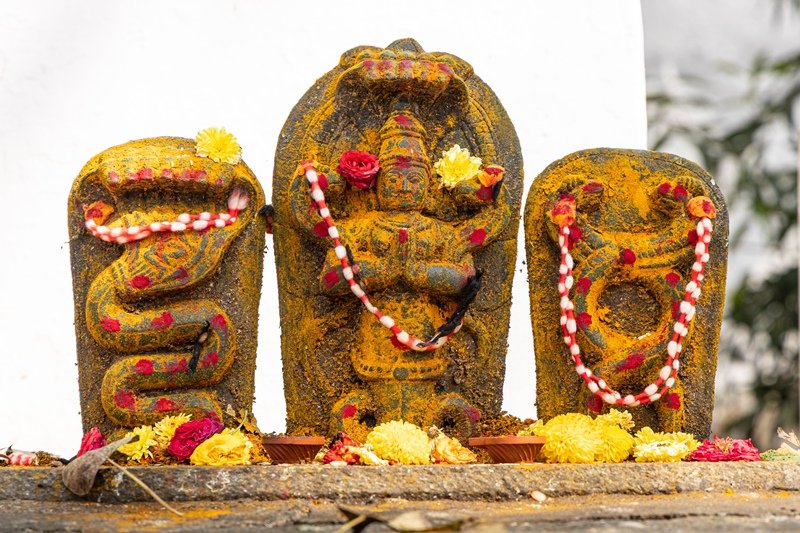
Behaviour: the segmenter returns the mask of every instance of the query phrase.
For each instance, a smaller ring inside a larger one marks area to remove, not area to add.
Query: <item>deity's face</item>
[[[385,210],[419,211],[423,207],[430,179],[428,169],[423,165],[403,159],[401,155],[388,168],[384,166],[378,178],[377,185],[377,192],[380,209]]]

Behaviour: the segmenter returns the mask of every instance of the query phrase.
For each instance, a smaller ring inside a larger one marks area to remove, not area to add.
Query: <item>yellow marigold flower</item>
[[[197,135],[195,140],[196,144],[196,154],[201,157],[207,157],[216,162],[222,162],[230,164],[236,164],[240,162],[241,158],[241,148],[238,142],[234,136],[223,128],[210,127],[200,131]]]
[[[387,422],[377,426],[367,435],[367,444],[371,446],[377,455],[383,459],[396,461],[403,464],[429,464],[431,447],[428,435],[416,425],[401,420]]]
[[[214,434],[202,443],[195,449],[190,458],[190,463],[194,465],[217,466],[248,465],[250,461],[252,443],[239,429],[225,429],[220,433]]]
[[[441,180],[440,187],[444,186],[448,188],[453,188],[462,182],[473,178],[479,173],[482,162],[480,158],[471,155],[466,148],[462,148],[456,144],[450,149],[442,153],[442,157],[434,163],[434,168]]]
[[[593,419],[586,415],[575,413],[569,413],[555,417],[546,423],[539,421],[522,432],[547,438],[540,454],[547,462],[560,463],[622,462],[629,456],[634,440],[619,424],[625,422],[626,417],[622,413],[601,419]],[[615,416],[619,421],[615,422]]]
[[[124,445],[118,448],[118,451],[122,453],[132,460],[139,461],[146,456],[152,458],[153,456],[150,448],[157,444],[155,432],[151,426],[141,426],[133,429],[133,431],[127,433],[124,437],[130,437],[139,436],[138,440]]]
[[[636,462],[676,462],[682,460],[698,447],[699,443],[691,434],[679,432],[669,433],[655,432],[649,427],[645,427],[635,434],[633,452]]]
[[[167,448],[178,426],[191,420],[191,416],[187,414],[182,413],[174,416],[167,416],[155,424],[154,429],[158,446]]]

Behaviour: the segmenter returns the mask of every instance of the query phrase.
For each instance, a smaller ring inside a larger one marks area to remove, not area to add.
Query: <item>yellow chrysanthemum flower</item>
[[[138,440],[124,445],[118,448],[118,452],[125,454],[130,460],[139,461],[146,456],[152,458],[153,456],[150,448],[158,443],[156,441],[156,436],[152,426],[141,426],[133,429],[133,431],[127,433],[124,437],[130,437],[139,436]]]
[[[455,464],[465,464],[477,462],[477,455],[464,446],[456,439],[448,436],[435,426],[433,426],[428,430],[431,446],[431,456],[434,462],[438,463]]]
[[[383,459],[396,461],[403,464],[429,464],[431,448],[428,435],[416,425],[401,420],[387,422],[377,426],[367,435],[367,444],[371,446],[376,454]]]
[[[633,421],[631,413],[627,411],[622,411],[612,408],[605,414],[597,416],[595,420],[599,422],[615,425],[627,430],[632,428],[636,425]]]
[[[194,465],[219,466],[248,465],[250,461],[252,443],[239,429],[225,429],[220,433],[214,434],[202,443],[195,449],[190,458],[190,463]]]
[[[155,424],[154,429],[158,446],[167,448],[178,426],[191,420],[191,416],[187,414],[182,413],[174,416],[167,416]]]
[[[633,438],[619,425],[629,423],[624,413],[610,413],[604,418],[593,419],[585,414],[569,413],[557,416],[545,423],[540,420],[518,434],[530,434],[547,437],[541,452],[542,457],[549,463],[573,463],[622,462],[629,456],[633,443]]]
[[[195,140],[196,144],[196,154],[201,157],[207,157],[216,162],[222,162],[230,164],[238,164],[241,160],[241,148],[234,135],[228,132],[223,128],[210,127],[200,131],[197,135]]]
[[[679,432],[669,433],[655,432],[649,427],[645,427],[635,434],[633,452],[636,462],[676,462],[682,460],[698,447],[699,443],[691,434]]]
[[[634,438],[624,429],[618,425],[599,422],[595,424],[601,426],[601,437],[604,444],[596,455],[596,459],[600,462],[607,463],[616,463],[624,461],[629,457],[634,444]]]
[[[442,153],[442,157],[434,163],[434,169],[440,177],[441,180],[440,187],[453,188],[462,182],[473,178],[479,173],[482,162],[480,158],[471,155],[466,148],[462,148],[456,144],[450,149]]]

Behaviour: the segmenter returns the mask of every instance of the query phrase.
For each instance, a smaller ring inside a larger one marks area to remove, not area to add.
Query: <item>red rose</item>
[[[209,416],[200,420],[186,422],[177,428],[167,449],[168,452],[181,461],[189,459],[196,447],[211,436],[221,431],[224,427],[221,421],[215,416]]]
[[[348,151],[341,156],[337,170],[342,177],[352,186],[361,189],[368,189],[374,186],[376,175],[380,169],[377,157],[369,153],[357,151]]]
[[[97,427],[93,427],[88,433],[86,433],[82,439],[80,449],[76,456],[79,457],[92,450],[98,449],[106,445],[106,441],[101,431]]]

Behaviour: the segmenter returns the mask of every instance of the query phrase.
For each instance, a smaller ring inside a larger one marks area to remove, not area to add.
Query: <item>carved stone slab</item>
[[[592,394],[576,371],[563,338],[558,287],[561,255],[558,243],[558,230],[548,214],[561,198],[574,197],[577,215],[574,225],[580,238],[571,250],[575,265],[571,294],[578,326],[576,337],[585,365],[623,395],[639,393],[657,378],[667,356],[667,347],[695,258],[696,221],[687,214],[687,202],[697,196],[709,196],[717,211],[701,295],[680,355],[680,368],[675,386],[658,401],[629,408],[638,427],[648,425],[657,430],[686,430],[700,437],[709,433],[713,404],[717,349],[725,295],[728,237],[728,216],[724,200],[712,177],[695,164],[674,155],[654,152],[602,148],[577,152],[551,164],[534,181],[525,206],[525,232],[537,375],[538,416],[545,419],[567,412],[596,412],[609,409],[599,397]]]
[[[245,163],[231,165],[195,155],[195,141],[171,136],[134,141],[110,148],[91,159],[76,178],[69,197],[68,210],[82,419],[85,430],[96,425],[105,431],[155,422],[168,414],[184,412],[202,416],[211,410],[222,417],[227,405],[250,411],[253,399],[258,310],[262,274],[265,222],[257,212],[264,203],[263,190]],[[228,201],[234,190],[247,194],[249,203],[233,222],[215,224],[216,214],[228,212]],[[106,240],[90,233],[85,224],[90,218],[107,229]]]
[[[385,49],[363,46],[344,53],[338,66],[323,76],[300,100],[285,123],[276,152],[273,197],[275,212],[274,232],[282,330],[282,348],[289,431],[293,433],[330,433],[345,429],[358,438],[376,423],[399,418],[425,425],[435,423],[459,426],[458,434],[467,435],[479,417],[495,414],[500,410],[520,202],[523,180],[521,155],[514,128],[496,96],[464,60],[445,53],[426,53],[414,40],[406,39],[392,43]],[[460,329],[442,348],[427,352],[405,350],[348,289],[323,220],[311,202],[305,177],[296,171],[300,161],[315,159],[326,178],[325,195],[333,218],[360,271],[361,280],[373,303],[418,337],[429,339],[453,311],[469,277],[482,270],[482,285]],[[505,178],[497,189],[482,187],[475,181],[452,188],[442,187],[432,164],[457,143],[486,164],[505,167]],[[374,185],[363,189],[346,182],[337,170],[341,155],[349,151],[372,153],[381,166]]]

